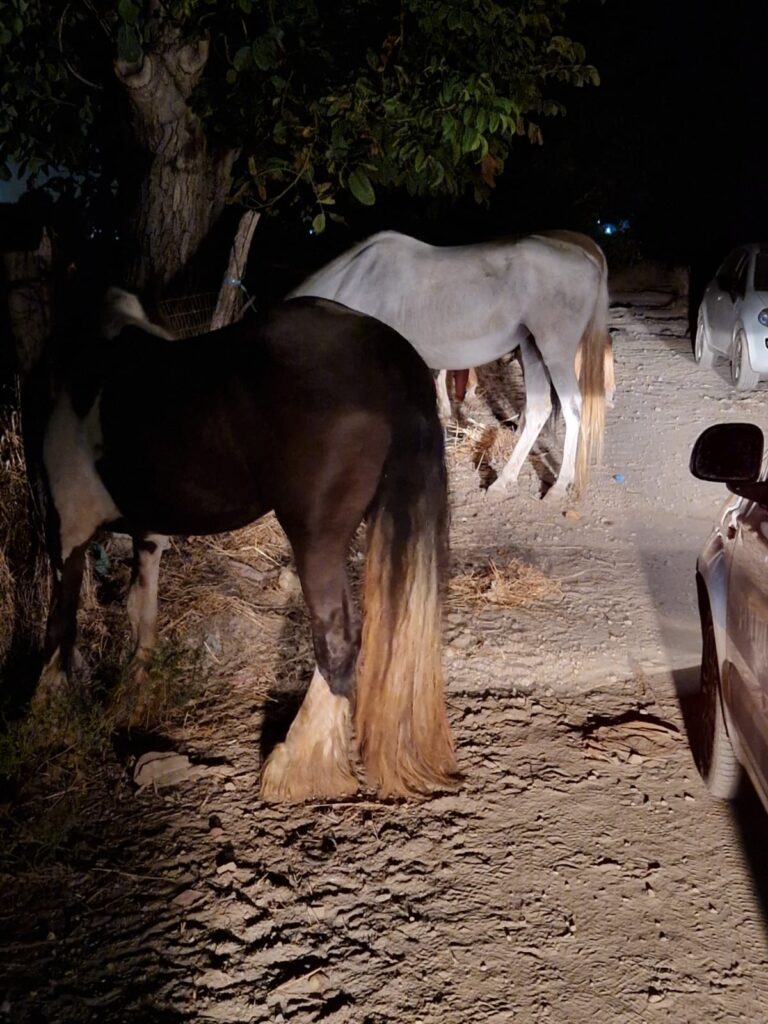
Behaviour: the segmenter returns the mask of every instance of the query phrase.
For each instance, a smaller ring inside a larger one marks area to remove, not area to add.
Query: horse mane
[[[113,286],[108,289],[104,297],[100,325],[100,334],[104,339],[111,340],[117,337],[123,329],[129,326],[137,327],[145,332],[167,340],[174,340],[174,335],[163,327],[150,321],[138,297],[134,294],[123,289]]]

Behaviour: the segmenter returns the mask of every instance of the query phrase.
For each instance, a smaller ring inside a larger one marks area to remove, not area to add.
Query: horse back
[[[431,376],[409,344],[384,325],[321,299],[304,299],[282,304],[263,319],[243,321],[222,330],[183,342],[170,342],[132,329],[121,334],[106,364],[97,399],[101,433],[98,472],[123,515],[162,533],[214,533],[244,525],[275,506],[281,494],[315,470],[318,462],[332,466],[336,452],[349,454],[350,445],[361,458],[368,444],[386,451],[398,404],[414,400],[427,409],[435,404]]]

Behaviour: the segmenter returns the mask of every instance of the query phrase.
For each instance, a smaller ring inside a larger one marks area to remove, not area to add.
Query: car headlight
[[[768,308],[764,308],[758,313],[757,318],[761,325],[768,327]]]

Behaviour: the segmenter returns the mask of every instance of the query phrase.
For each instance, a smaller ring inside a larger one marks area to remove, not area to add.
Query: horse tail
[[[426,374],[419,394],[414,388],[420,377],[402,382],[408,408],[395,418],[393,439],[368,522],[368,543],[363,596],[364,618],[358,673],[356,713],[357,738],[369,780],[383,796],[406,796],[445,788],[455,782],[456,766],[444,699],[441,651],[442,577],[447,558],[447,482],[443,446],[443,434],[435,408],[434,386]]]
[[[576,470],[576,485],[578,491],[582,491],[586,485],[589,467],[594,462],[599,460],[602,454],[605,417],[606,372],[608,368],[606,353],[611,342],[607,328],[608,308],[607,263],[601,251],[602,258],[598,265],[599,274],[597,292],[592,314],[579,343],[580,365],[577,370],[581,398],[580,439]],[[610,366],[612,370],[612,350]]]

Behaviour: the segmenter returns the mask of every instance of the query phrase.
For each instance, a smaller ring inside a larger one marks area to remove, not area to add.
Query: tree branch
[[[57,36],[59,50],[66,67],[71,74],[85,85],[91,88],[102,91],[104,86],[90,81],[76,71],[67,58],[64,52],[63,43],[63,25],[71,4],[67,4],[63,11],[59,20]]]

